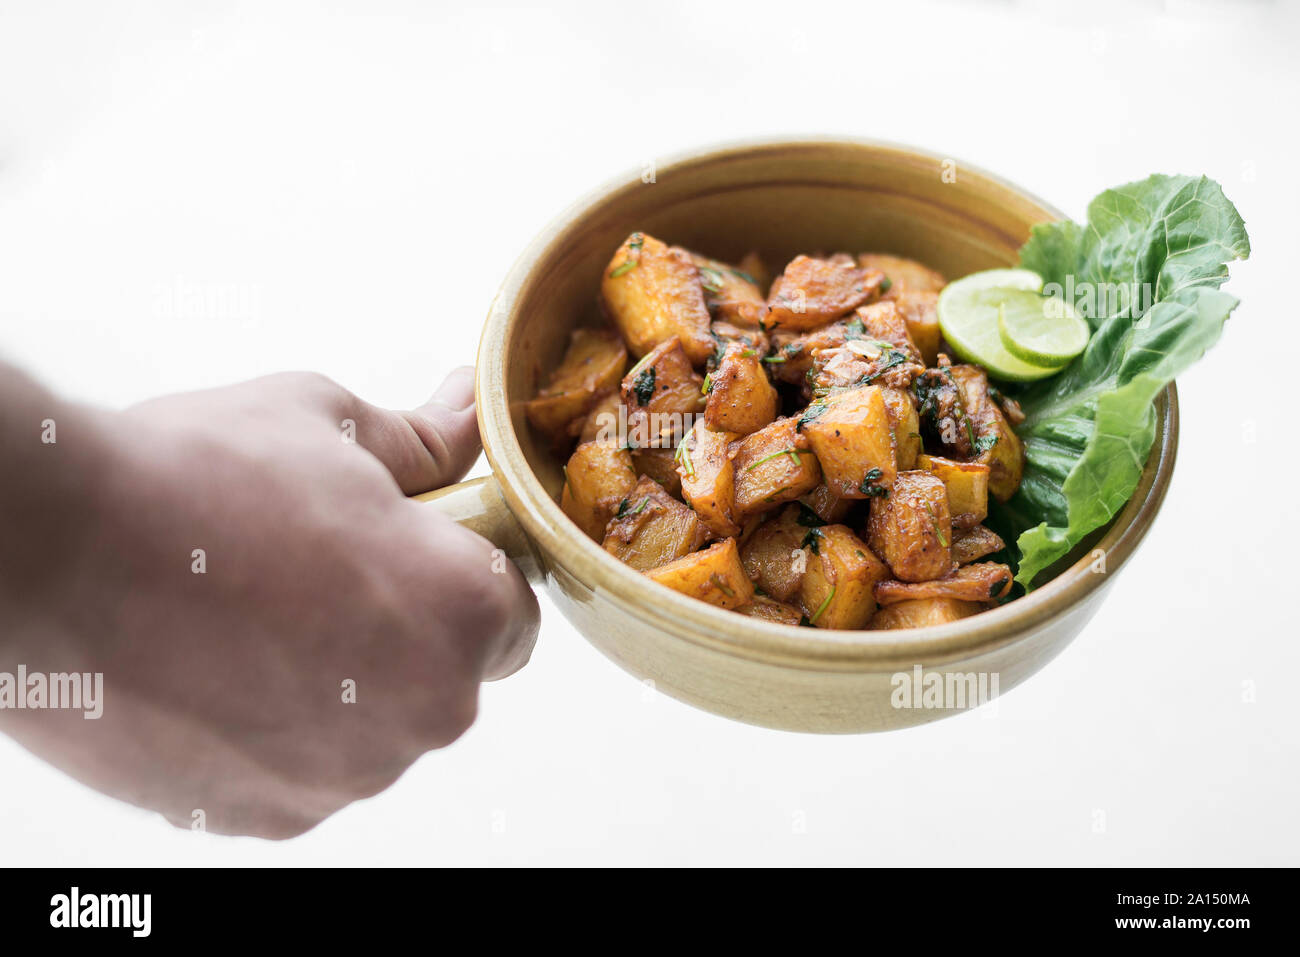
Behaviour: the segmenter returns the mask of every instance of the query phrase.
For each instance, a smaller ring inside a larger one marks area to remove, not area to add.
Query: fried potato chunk
[[[697,419],[694,428],[683,439],[676,453],[676,471],[679,477],[682,496],[714,536],[721,538],[738,535],[741,531],[735,515],[735,487],[731,445],[739,436],[735,433],[715,431],[707,427],[705,420]]]
[[[809,493],[799,498],[798,502],[806,506],[813,512],[825,523],[831,524],[840,523],[850,510],[852,506],[852,501],[836,496],[825,483],[819,485]]]
[[[957,383],[974,437],[975,461],[988,466],[990,471],[988,489],[998,501],[1007,502],[1018,488],[1024,472],[1025,456],[1023,445],[1005,417],[1000,407],[991,397],[987,375],[982,369],[972,365],[959,365],[952,368],[952,375]]]
[[[942,274],[914,260],[883,253],[862,253],[857,257],[858,265],[864,269],[877,270],[883,273],[887,281],[881,291],[882,297],[897,298],[905,291],[939,292],[947,284]]]
[[[691,252],[690,258],[697,268],[706,303],[712,316],[716,319],[758,329],[765,323],[769,311],[766,300],[751,276],[736,267]]]
[[[852,263],[799,255],[789,263],[773,284],[768,297],[769,316],[766,325],[769,330],[782,329],[808,330],[833,320],[874,298],[878,293],[882,275],[877,272],[858,268]]]
[[[888,577],[889,571],[861,540],[844,525],[827,525],[813,530],[814,544],[800,588],[800,601],[811,624],[817,627],[835,629],[858,629],[866,627],[876,609],[874,590],[877,584]]]
[[[630,453],[611,442],[588,442],[578,446],[565,466],[565,482],[561,495],[561,508],[589,537],[601,542],[607,524],[623,499],[632,492],[637,483]]]
[[[976,462],[965,463],[942,457],[923,454],[918,457],[917,467],[938,477],[946,487],[952,524],[957,529],[971,529],[978,525],[988,516],[987,502],[990,471],[989,466]]]
[[[774,421],[780,404],[779,395],[768,379],[757,351],[737,343],[728,344],[716,369],[710,373],[706,387],[708,392],[704,418],[711,429],[746,435],[759,430]]]
[[[927,366],[933,366],[936,361],[942,337],[937,315],[938,291],[903,290],[895,299],[910,336],[921,354],[923,363]]]
[[[867,386],[836,394],[809,408],[801,418],[799,427],[817,456],[827,487],[839,498],[862,499],[878,496],[892,485],[898,471],[889,415],[881,387]]]
[[[602,396],[616,389],[627,363],[627,352],[620,338],[610,330],[575,329],[571,334],[565,355],[545,385],[525,406],[527,417],[533,426],[553,439],[559,439],[567,435],[570,423],[587,414]]]
[[[772,334],[772,360],[767,363],[775,379],[791,384],[804,385],[809,371],[813,364],[813,357],[818,351],[843,345],[848,338],[858,335],[856,328],[850,330],[850,320],[838,320],[808,332],[786,331],[778,330]]]
[[[821,482],[822,472],[816,457],[809,449],[808,439],[797,431],[795,418],[783,418],[737,441],[733,459],[735,476],[735,504],[737,515],[741,521],[809,492]]]
[[[749,603],[738,608],[737,611],[750,617],[795,626],[799,625],[803,616],[801,609],[792,605],[755,594]]]
[[[616,252],[604,271],[601,286],[602,301],[634,355],[643,356],[664,341],[677,336],[692,364],[702,365],[713,351],[714,345],[709,333],[710,316],[697,268],[686,251],[669,247],[654,237],[638,232],[630,235]]]
[[[1001,537],[983,525],[979,525],[964,531],[956,531],[952,547],[952,558],[958,565],[966,565],[1003,549],[1005,545]]]
[[[939,478],[927,472],[916,470],[898,473],[887,496],[872,498],[868,523],[868,541],[873,551],[888,565],[896,579],[907,582],[920,582],[945,576],[953,569],[950,549],[953,536],[945,486]]]
[[[756,251],[750,251],[737,262],[737,267],[759,290],[765,296],[772,279],[771,273],[760,254]]]
[[[623,407],[620,392],[616,389],[599,397],[596,402],[589,411],[571,422],[568,431],[571,435],[576,435],[579,443],[601,440],[613,440],[617,438],[620,413]]]
[[[742,562],[750,578],[769,596],[781,602],[788,602],[798,594],[807,566],[809,554],[804,545],[805,539],[809,539],[812,527],[799,522],[799,509],[789,505],[778,515],[761,522],[745,539],[741,546]]]
[[[630,453],[634,470],[638,476],[648,476],[657,482],[672,496],[679,497],[681,493],[681,481],[676,469],[676,454],[674,449],[665,447],[661,448],[631,449]]]
[[[621,381],[621,400],[628,410],[628,433],[639,448],[674,444],[675,439],[686,432],[689,417],[704,409],[703,380],[694,370],[678,339],[674,337],[659,344],[642,358]]]
[[[619,504],[605,532],[603,548],[638,571],[654,568],[695,551],[708,540],[707,529],[691,509],[671,496],[656,482],[647,476],[642,476],[631,491]]]
[[[871,621],[869,627],[874,630],[887,630],[922,627],[945,624],[982,612],[985,607],[982,603],[941,598],[908,600],[881,607]]]
[[[984,602],[1004,597],[1011,591],[1013,576],[1008,566],[991,562],[979,562],[958,568],[942,578],[916,582],[890,580],[882,581],[875,587],[875,598],[883,606],[903,601],[917,599],[949,599]]]
[[[910,392],[894,388],[882,387],[881,391],[889,420],[897,467],[901,471],[915,469],[922,449],[922,440],[917,412]]]
[[[651,579],[690,597],[727,609],[734,609],[750,603],[753,598],[753,586],[741,565],[736,543],[733,538],[726,538],[701,551],[695,552],[644,572]]]
[[[716,320],[711,324],[710,331],[716,345],[715,352],[708,364],[713,369],[720,361],[727,347],[732,344],[739,344],[743,349],[755,352],[759,359],[766,357],[770,350],[770,340],[767,334],[758,328],[752,328],[736,324],[726,320]]]

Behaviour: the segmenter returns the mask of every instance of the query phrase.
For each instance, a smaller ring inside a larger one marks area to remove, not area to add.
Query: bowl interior
[[[515,433],[527,462],[549,493],[557,496],[562,483],[561,460],[528,427],[522,407],[561,356],[571,327],[599,322],[596,298],[602,270],[626,235],[636,229],[715,258],[734,262],[750,250],[758,250],[775,276],[796,253],[884,251],[915,258],[953,278],[980,269],[1013,265],[1033,223],[1062,218],[1058,212],[1000,180],[946,158],[888,145],[832,142],[737,146],[667,164],[654,171],[654,182],[632,181],[608,188],[583,201],[559,223],[518,289],[505,347],[506,396]]]

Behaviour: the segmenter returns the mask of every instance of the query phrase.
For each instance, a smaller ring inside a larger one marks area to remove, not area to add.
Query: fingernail
[[[470,366],[462,366],[451,372],[429,401],[429,404],[437,404],[456,411],[468,409],[474,403],[474,392],[475,370]]]

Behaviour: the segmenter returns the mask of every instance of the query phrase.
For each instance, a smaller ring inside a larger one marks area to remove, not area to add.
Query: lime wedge
[[[1064,367],[1066,361],[1030,362],[1010,352],[1003,343],[999,327],[1004,304],[1009,300],[1022,300],[1011,307],[1013,312],[1026,309],[1026,296],[1043,303],[1056,301],[1043,299],[1039,294],[1043,284],[1042,278],[1032,271],[1020,269],[997,269],[972,274],[948,284],[940,294],[937,304],[938,319],[944,338],[962,360],[980,365],[994,378],[1006,381],[1032,381],[1052,376]]]
[[[1059,366],[1083,352],[1090,338],[1090,327],[1064,299],[1046,298],[1033,293],[1022,292],[1016,295],[1008,295],[999,306],[999,334],[1002,343],[1010,354],[1029,363],[1045,366]]]

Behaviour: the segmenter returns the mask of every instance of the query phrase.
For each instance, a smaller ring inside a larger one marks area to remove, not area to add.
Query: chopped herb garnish
[[[827,404],[820,402],[815,402],[806,407],[803,413],[797,421],[796,426],[796,432],[801,432],[804,425],[814,420],[824,413],[827,409]]]
[[[789,455],[796,466],[802,464],[797,451],[792,447],[770,454],[752,463],[746,467],[746,471],[751,470],[768,461],[779,457],[783,455]]]
[[[847,323],[845,327],[845,331],[846,339],[856,339],[865,337],[865,326],[860,318],[855,318]]]
[[[740,354],[741,357],[746,358],[755,357],[757,354],[756,350],[750,348],[742,351]]]
[[[786,356],[782,355],[775,356],[767,356],[762,359],[763,362],[771,364],[777,364],[786,362],[787,360]]]
[[[930,517],[936,535],[942,547],[948,548],[950,543],[940,528],[938,521],[929,503],[927,501],[925,508]]]
[[[995,447],[998,443],[1000,436],[994,432],[986,435],[978,437],[973,444],[974,450],[976,454],[981,454]]]
[[[707,395],[712,391],[713,381],[711,373],[707,373],[704,379],[701,388],[701,394]]]
[[[826,521],[813,509],[803,502],[796,502],[799,509],[799,513],[796,520],[799,525],[810,528],[814,528],[826,525]]]
[[[718,270],[712,267],[702,266],[699,271],[703,288],[715,294],[722,291],[723,276]]]
[[[814,555],[820,555],[820,542],[822,535],[821,528],[814,527],[809,529],[801,542],[801,547],[809,547]]]
[[[644,243],[644,235],[638,232],[630,235],[627,245],[627,259],[609,273],[609,278],[617,278],[627,273],[638,265],[640,252]],[[637,254],[634,259],[633,253]]]
[[[674,455],[674,459],[683,466],[688,477],[695,477],[695,470],[685,440],[683,440],[677,447]]]
[[[637,507],[637,508],[629,513],[629,517],[633,517],[639,514],[650,504],[650,497],[647,495]]]
[[[729,271],[738,277],[753,285],[757,286],[757,282],[755,278],[746,272],[734,267],[729,267]]]
[[[735,597],[735,591],[723,580],[719,574],[715,572],[710,575],[710,582],[727,596],[733,598]]]
[[[890,369],[903,363],[909,360],[909,356],[904,352],[893,348],[883,364],[874,371],[864,375],[859,379],[859,383],[864,385],[868,384]]]
[[[626,513],[629,503],[629,499],[623,498],[619,505],[616,512],[615,517],[620,519],[623,518]]]
[[[814,624],[829,604],[834,596],[836,590],[836,586],[832,586],[831,591],[821,603],[809,620],[809,625]]]
[[[635,378],[632,390],[640,405],[645,406],[654,394],[656,371],[653,365],[641,371]]]
[[[893,284],[891,279],[887,276],[885,276],[880,285],[880,290],[882,294],[887,292],[891,289]]]
[[[888,497],[889,489],[877,484],[884,474],[880,468],[872,468],[866,474],[860,484],[859,491],[868,498],[883,497]]]

